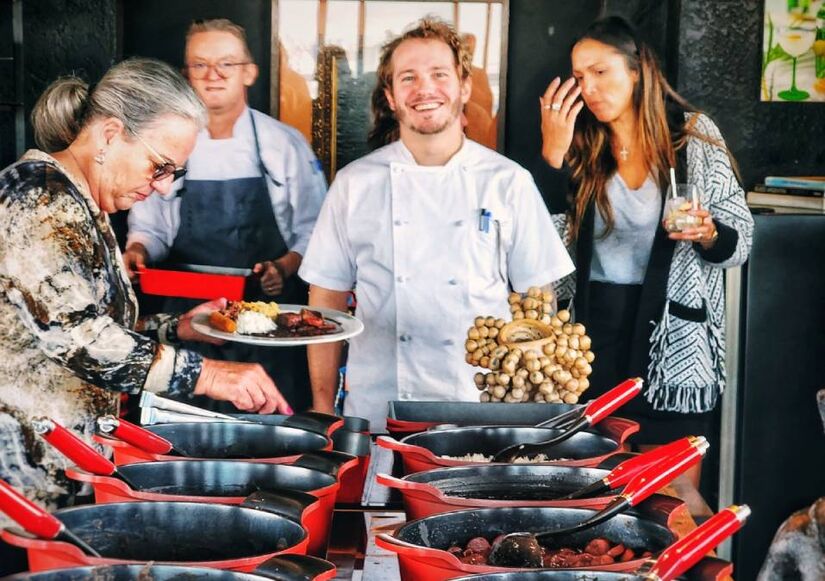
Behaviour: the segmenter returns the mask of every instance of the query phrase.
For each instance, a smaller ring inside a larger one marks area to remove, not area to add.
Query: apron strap
[[[263,162],[260,150],[260,145],[254,116],[251,109],[248,109],[253,132],[257,161],[262,176],[267,177],[278,187],[283,187],[283,183],[274,178]],[[181,186],[176,193],[177,197],[182,197],[186,190],[186,177],[183,176]],[[188,162],[183,166],[188,168]]]
[[[251,109],[249,109],[249,113],[255,142],[256,153],[260,170],[262,176],[268,177],[277,187],[282,187],[283,183],[275,179],[268,170],[263,162],[260,151],[260,147],[255,120]]]

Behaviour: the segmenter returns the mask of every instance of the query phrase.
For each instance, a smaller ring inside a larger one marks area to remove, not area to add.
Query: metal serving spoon
[[[597,525],[627,509],[638,504],[692,466],[701,460],[709,446],[705,441],[704,445],[690,448],[646,468],[631,479],[622,492],[606,506],[584,521],[573,526],[534,533],[526,532],[515,532],[500,537],[493,543],[489,557],[489,563],[495,566],[527,568],[539,568],[543,566],[543,558],[541,541],[548,541],[555,537],[572,534]]]
[[[586,429],[596,424],[636,396],[641,392],[643,381],[640,377],[626,380],[586,405],[580,417],[571,424],[560,434],[548,440],[542,442],[517,444],[506,447],[495,454],[491,462],[513,462],[517,457],[532,455],[545,452],[554,446],[570,438],[577,433]],[[544,422],[535,427],[544,427]],[[550,421],[558,419],[554,417]]]

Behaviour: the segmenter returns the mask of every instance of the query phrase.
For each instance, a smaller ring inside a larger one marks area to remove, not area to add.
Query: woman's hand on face
[[[566,154],[572,142],[576,119],[584,106],[584,102],[578,99],[582,90],[576,83],[575,78],[571,77],[562,83],[560,78],[556,77],[548,86],[544,94],[540,99],[541,111],[542,155],[548,164],[558,169],[562,166]]]
[[[204,359],[201,372],[193,392],[197,395],[205,395],[212,399],[230,402],[242,411],[269,414],[277,411],[284,414],[292,414],[293,410],[270,378],[259,364]]]
[[[685,228],[680,232],[670,232],[669,238],[675,240],[694,242],[699,243],[703,248],[708,249],[715,243],[714,236],[716,232],[716,227],[710,212],[705,209],[699,208],[697,209],[688,211],[689,214],[701,219],[701,223],[698,226]]]
[[[224,344],[223,340],[201,334],[192,327],[191,321],[194,316],[200,313],[208,313],[225,308],[228,300],[224,298],[219,298],[197,306],[186,313],[180,316],[177,332],[178,338],[183,341],[196,341],[219,345]]]

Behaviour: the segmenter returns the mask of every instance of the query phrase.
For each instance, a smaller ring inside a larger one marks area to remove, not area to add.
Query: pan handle
[[[107,435],[113,436],[125,442],[146,452],[154,454],[169,454],[173,449],[173,445],[167,440],[143,428],[122,419],[110,415],[97,419],[98,430]]]
[[[440,424],[437,422],[423,421],[401,420],[387,417],[387,429],[392,435],[401,434],[402,436],[426,431]]]
[[[369,434],[350,430],[346,428],[341,428],[333,433],[330,437],[333,443],[333,450],[343,452],[361,457],[366,457],[370,455],[371,440]]]
[[[93,474],[105,476],[113,475],[116,471],[116,466],[72,432],[50,418],[44,417],[39,417],[32,420],[33,430],[82,469]]]
[[[418,446],[414,446],[397,440],[391,437],[381,435],[376,440],[376,444],[380,447],[405,454],[416,456],[426,459],[435,459],[435,455],[429,450]]]
[[[400,479],[390,475],[382,473],[376,473],[376,482],[381,485],[390,488],[395,488],[401,491],[403,496],[409,494],[413,497],[428,502],[452,502],[456,499],[449,500],[443,492],[436,487],[426,484],[404,479]]]
[[[700,461],[709,447],[709,443],[705,442],[695,447],[691,446],[677,454],[663,459],[656,463],[646,467],[635,474],[625,487],[620,496],[628,501],[631,506],[635,506],[655,492],[671,482],[675,478],[692,466]]]
[[[430,485],[399,478],[383,473],[376,473],[376,483],[389,488],[395,488],[404,492],[412,492],[422,494],[434,499],[443,498],[443,493],[435,487]]]
[[[318,498],[310,494],[290,489],[280,489],[276,491],[256,491],[244,499],[240,506],[256,510],[260,510],[281,516],[302,524],[305,515],[313,511],[319,507]]]
[[[733,505],[722,510],[684,537],[664,550],[648,573],[664,581],[675,579],[678,575],[687,570],[704,557],[706,553],[740,529],[751,513],[750,508],[746,505]]]
[[[358,458],[350,454],[334,451],[317,451],[303,454],[292,464],[295,466],[320,471],[340,479],[343,474],[357,464]]]
[[[644,382],[640,377],[626,380],[586,405],[584,410],[583,417],[587,419],[589,425],[595,425],[635,397],[640,393]]]
[[[605,419],[594,427],[594,431],[616,442],[620,449],[626,439],[640,430],[639,424],[632,420],[615,416],[612,416]]]
[[[690,449],[706,445],[707,441],[702,437],[689,436],[632,457],[624,461],[613,469],[605,478],[606,483],[611,489],[626,485],[640,471],[669,457]]]
[[[297,581],[326,581],[334,578],[337,571],[333,563],[319,558],[306,555],[290,554],[286,554],[271,558],[260,565],[252,572],[257,575],[282,581],[286,580]]]
[[[329,436],[335,431],[344,425],[344,419],[338,416],[316,412],[300,412],[286,418],[281,425],[310,431]]]
[[[404,541],[386,533],[378,533],[375,537],[375,544],[380,548],[394,552],[402,556],[407,556],[423,558],[430,560],[439,560],[446,564],[449,570],[457,570],[464,571],[463,564],[453,555],[449,552],[417,545]]]
[[[56,539],[64,529],[64,524],[55,517],[29,500],[0,478],[0,510],[20,525],[27,531],[42,539]]]

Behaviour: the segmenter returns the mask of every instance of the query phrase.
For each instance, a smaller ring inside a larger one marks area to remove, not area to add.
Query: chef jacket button
[[[448,284],[453,286],[458,285],[458,281],[454,278],[450,278],[452,279],[449,279]]]
[[[457,227],[459,227],[463,225],[464,224],[464,220],[458,220],[453,224]]]
[[[404,282],[404,277],[400,275],[396,277],[397,282],[402,283]]]
[[[447,339],[443,341],[442,344],[446,346],[450,346],[454,344],[454,341],[450,339]]]
[[[400,341],[403,342],[407,342],[411,340],[411,338],[410,336],[406,334],[402,334],[399,338]]]
[[[402,225],[402,221],[400,220],[395,220],[394,223],[394,225],[398,226]]]

